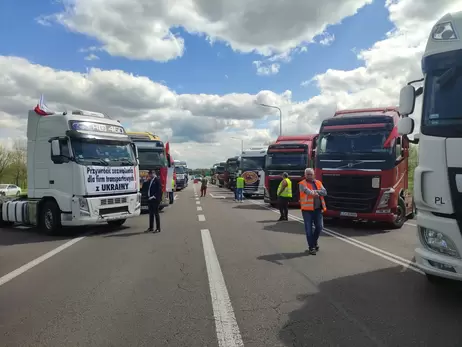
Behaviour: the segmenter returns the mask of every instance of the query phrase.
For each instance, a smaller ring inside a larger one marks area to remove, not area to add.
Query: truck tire
[[[399,229],[403,226],[406,221],[406,207],[405,202],[402,197],[399,197],[397,209],[397,217],[393,223],[391,223],[391,228],[394,229]]]
[[[58,205],[53,201],[46,201],[40,211],[40,224],[39,226],[41,231],[48,235],[57,235],[61,229],[62,225],[61,224],[61,215]]]
[[[123,225],[126,221],[126,219],[121,219],[119,220],[112,220],[107,222],[108,225],[112,227],[119,227]]]

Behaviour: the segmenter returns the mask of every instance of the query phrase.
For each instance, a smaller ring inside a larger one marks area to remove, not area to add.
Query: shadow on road
[[[257,257],[258,260],[263,260],[274,263],[278,265],[282,265],[284,264],[280,261],[286,260],[309,256],[307,252],[297,252],[293,253],[279,253],[267,255],[265,255]]]
[[[126,233],[122,233],[112,234],[104,236],[106,238],[113,238],[111,237],[120,238],[125,238],[133,236],[148,234],[147,232],[143,231],[139,232],[135,232],[129,233],[131,232]],[[150,232],[151,234],[153,233],[151,232]]]
[[[263,230],[293,234],[305,234],[304,228],[303,224],[297,221],[292,221],[288,220],[290,221],[283,221],[274,223],[276,224],[269,225],[265,225],[263,226]]]
[[[242,204],[232,207],[236,209],[251,210],[265,210],[265,209],[258,205],[252,204]]]
[[[377,234],[385,234],[395,232],[399,232],[408,227],[405,225],[400,229],[392,229],[384,223],[374,222],[363,222],[346,220],[334,221],[325,219],[324,225],[327,229],[332,228],[336,231],[341,232],[343,235],[351,237],[360,236],[365,236]]]
[[[301,303],[300,307],[288,314],[288,319],[279,332],[279,338],[285,346],[350,346],[354,347],[385,346],[462,346],[462,334],[460,329],[462,322],[460,314],[462,310],[462,286],[458,283],[451,282],[439,287],[428,283],[424,276],[409,271],[403,271],[401,267],[394,267],[367,273],[340,278],[318,284],[313,283],[317,288],[310,293],[300,295],[295,299]],[[308,278],[309,270],[303,276]]]

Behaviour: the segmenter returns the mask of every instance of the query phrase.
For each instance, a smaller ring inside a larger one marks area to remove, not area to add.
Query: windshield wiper
[[[99,157],[84,157],[83,160],[91,160],[94,165],[98,164],[102,164],[106,166],[110,165],[109,164],[108,162],[103,159]]]
[[[134,163],[128,158],[118,158],[116,159],[110,159],[113,161],[120,162],[122,166],[123,165],[133,165]]]

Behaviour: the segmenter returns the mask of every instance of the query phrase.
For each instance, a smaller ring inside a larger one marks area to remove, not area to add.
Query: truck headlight
[[[79,198],[79,207],[81,212],[83,212],[83,214],[89,214],[89,209],[88,200],[86,198],[80,197]]]
[[[428,248],[438,253],[444,254],[453,257],[460,258],[459,253],[453,241],[446,235],[440,232],[425,228],[419,226],[420,235],[423,242]]]
[[[395,191],[393,188],[390,188],[382,194],[382,196],[377,207],[378,209],[388,207],[389,202],[392,195]]]

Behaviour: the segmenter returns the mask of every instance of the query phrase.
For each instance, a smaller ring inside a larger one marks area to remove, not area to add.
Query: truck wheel
[[[61,228],[61,217],[59,208],[54,201],[46,201],[40,212],[40,227],[41,231],[48,235],[56,235]]]
[[[119,227],[123,225],[126,221],[126,219],[121,219],[119,220],[112,220],[107,222],[109,226],[114,227]]]
[[[399,229],[403,226],[406,221],[406,207],[405,202],[402,197],[399,197],[397,209],[397,215],[395,221],[390,226],[394,229]]]

